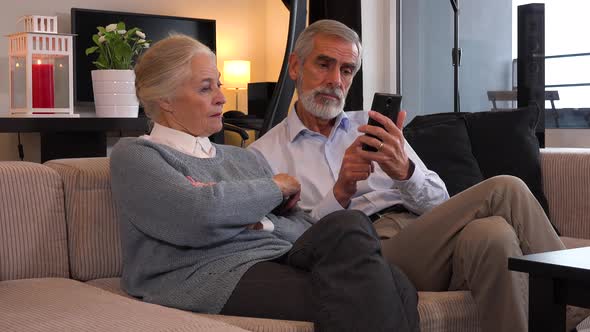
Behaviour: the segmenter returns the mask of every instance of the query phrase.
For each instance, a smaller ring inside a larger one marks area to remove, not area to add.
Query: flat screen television
[[[92,35],[97,33],[97,26],[105,26],[112,23],[124,22],[128,28],[139,27],[153,43],[166,37],[171,33],[181,33],[193,37],[209,47],[216,52],[216,20],[133,13],[71,8],[71,32],[77,35],[74,39],[74,52],[73,56],[74,68],[74,91],[76,103],[94,102],[91,80],[91,70],[96,69],[92,62],[96,60],[96,55],[86,56],[85,52],[86,48],[93,46]]]

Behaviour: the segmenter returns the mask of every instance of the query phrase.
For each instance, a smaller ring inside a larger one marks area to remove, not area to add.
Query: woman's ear
[[[171,102],[169,98],[160,98],[157,103],[158,103],[159,108],[163,111],[168,112],[172,112],[173,110],[173,108]]]

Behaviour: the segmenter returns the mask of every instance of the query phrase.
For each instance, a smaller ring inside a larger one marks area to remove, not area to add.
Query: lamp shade
[[[245,89],[250,80],[250,61],[242,60],[230,60],[224,61],[223,76],[223,84],[225,88]]]

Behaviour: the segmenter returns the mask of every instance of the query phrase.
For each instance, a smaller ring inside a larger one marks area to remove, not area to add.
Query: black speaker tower
[[[545,33],[544,4],[529,4],[518,6],[518,49],[517,72],[517,93],[518,107],[534,106],[538,106],[540,111],[539,122],[536,128],[536,133],[540,146],[544,148],[545,142]]]
[[[266,115],[267,108],[270,103],[276,84],[276,82],[258,82],[254,83],[248,83],[248,114],[260,119],[264,119]]]

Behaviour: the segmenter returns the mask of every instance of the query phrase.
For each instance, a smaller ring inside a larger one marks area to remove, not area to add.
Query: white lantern
[[[73,34],[57,34],[57,16],[39,16],[33,15],[24,17],[25,32],[16,33],[9,35],[9,73],[10,115],[14,117],[80,117],[73,113]]]

